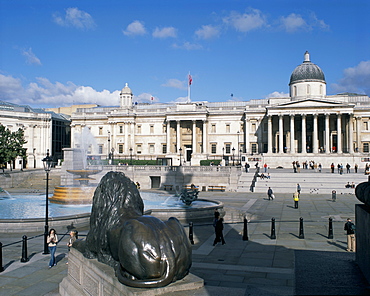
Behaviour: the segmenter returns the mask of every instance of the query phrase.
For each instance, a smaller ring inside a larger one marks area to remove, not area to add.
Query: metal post
[[[3,272],[4,271],[2,257],[2,251],[3,245],[0,241],[0,272]]]
[[[301,216],[300,220],[299,233],[299,239],[304,239],[304,234],[303,223],[303,219]]]
[[[243,241],[248,241],[248,222],[246,217],[244,217],[244,223],[243,234],[243,238],[242,236]]]
[[[330,216],[329,221],[329,226],[328,239],[333,239],[333,228],[332,219]]]
[[[193,223],[191,222],[189,222],[189,239],[192,245],[194,245],[193,234]]]
[[[25,234],[22,238],[22,253],[21,262],[26,262],[28,261],[27,250],[27,237]]]
[[[44,229],[45,227],[44,234],[44,250],[43,254],[49,254],[49,251],[47,242],[47,238],[49,229],[48,222],[48,204],[49,204],[48,200],[48,196],[49,178],[49,173],[50,172],[46,171],[46,201],[45,218],[45,224]]]
[[[271,218],[271,234],[270,239],[276,239],[276,235],[275,224],[275,218],[273,218],[275,217]]]

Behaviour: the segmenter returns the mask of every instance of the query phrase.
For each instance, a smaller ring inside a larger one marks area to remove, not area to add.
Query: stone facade
[[[133,94],[127,83],[120,93],[120,106],[112,107],[81,108],[72,114],[72,133],[78,133],[87,127],[96,139],[96,146],[90,148],[89,153],[104,158],[113,152],[116,159],[162,159],[166,165],[199,165],[202,159],[223,159],[230,164],[249,161],[257,154],[263,157],[256,159],[273,161],[278,156],[290,163],[292,159],[307,160],[315,159],[326,166],[337,159],[347,159],[350,155],[352,163],[369,161],[370,129],[370,100],[369,96],[347,93],[327,96],[325,78],[321,69],[310,61],[309,52],[304,54],[304,62],[293,71],[290,81],[290,97],[261,99],[244,102],[193,102],[166,104],[137,104],[133,102]],[[78,147],[77,143],[72,143],[72,147]]]

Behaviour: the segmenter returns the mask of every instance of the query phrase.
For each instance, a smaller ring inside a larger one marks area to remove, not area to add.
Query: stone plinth
[[[356,226],[356,261],[368,282],[370,282],[370,231],[369,227],[370,223],[370,207],[366,205],[361,204],[357,204],[355,208],[355,212],[356,220],[355,224]]]
[[[62,281],[59,286],[59,292],[61,296],[84,296],[89,295],[100,296],[139,295],[151,296],[180,291],[185,291],[198,289],[204,286],[204,280],[194,275],[190,274],[183,279],[167,286],[166,287],[145,289],[128,287],[120,283],[116,277],[113,268],[94,259],[88,259],[83,256],[81,252],[74,248],[71,248],[68,257],[68,275]]]

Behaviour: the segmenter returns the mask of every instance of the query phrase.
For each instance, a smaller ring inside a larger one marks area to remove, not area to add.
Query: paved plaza
[[[218,200],[224,203],[225,217],[224,236],[227,244],[213,246],[214,232],[212,221],[205,225],[194,225],[193,263],[190,272],[204,279],[205,283],[204,288],[186,293],[171,293],[171,295],[342,295],[369,295],[370,291],[369,286],[355,262],[355,254],[346,251],[346,236],[343,229],[345,220],[349,217],[354,219],[354,208],[359,202],[352,192],[338,195],[336,202],[331,201],[331,194],[322,194],[302,193],[298,209],[294,208],[292,193],[276,193],[275,200],[268,200],[265,192],[200,192],[199,197]],[[48,269],[49,255],[42,255],[43,247],[43,237],[28,240],[28,262],[21,264],[22,244],[18,243],[3,248],[3,265],[5,269],[0,275],[0,295],[58,295],[58,285],[67,274],[67,248],[68,234],[58,244],[57,253],[58,266]],[[24,233],[0,234],[0,242],[5,245],[21,239]],[[333,239],[328,239],[329,217],[333,218]],[[275,218],[276,239],[271,239],[271,218]],[[300,238],[300,218],[303,218],[303,232],[304,238]],[[367,181],[367,176],[358,174],[358,180]],[[79,229],[79,235],[87,234],[88,229]],[[60,238],[67,229],[57,229]],[[285,172],[271,170],[272,176]],[[243,220],[246,215],[248,222],[245,230]],[[27,233],[28,238],[41,233]],[[247,240],[243,240],[243,234],[247,230]],[[320,176],[312,172],[316,176],[318,183]]]

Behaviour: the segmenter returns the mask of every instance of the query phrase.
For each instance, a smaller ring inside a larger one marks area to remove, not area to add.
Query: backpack
[[[350,230],[352,230],[354,232],[356,230],[356,226],[352,223],[350,225]]]

